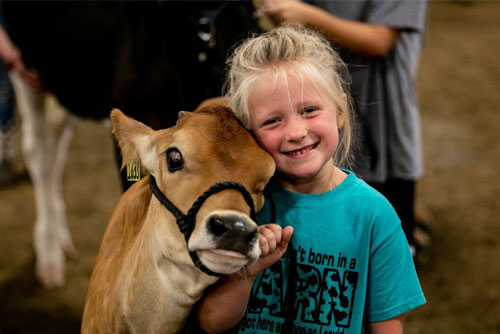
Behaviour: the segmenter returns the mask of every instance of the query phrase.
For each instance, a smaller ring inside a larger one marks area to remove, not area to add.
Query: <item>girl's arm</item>
[[[293,232],[293,228],[288,226],[283,229],[278,225],[273,224],[259,226],[259,242],[262,253],[260,259],[255,263],[246,267],[241,272],[228,276],[222,277],[213,287],[209,288],[197,305],[195,312],[200,328],[209,333],[220,333],[228,330],[236,326],[243,316],[245,312],[249,299],[253,283],[259,273],[276,262],[284,255]]]
[[[403,326],[405,314],[399,316],[385,321],[377,322],[373,322],[368,324],[367,333],[370,334],[403,334]]]
[[[221,333],[237,325],[243,316],[245,312],[254,279],[253,277],[247,277],[236,275],[225,276],[220,279],[216,284],[207,290],[201,300],[197,303],[196,313],[198,325],[203,330],[208,333]]]
[[[310,4],[297,0],[265,0],[266,13],[280,21],[295,22],[323,31],[328,39],[335,43],[344,49],[350,50],[372,57],[383,57],[387,52],[391,50],[399,35],[399,30],[382,25],[372,24],[344,19],[336,16],[322,9]]]

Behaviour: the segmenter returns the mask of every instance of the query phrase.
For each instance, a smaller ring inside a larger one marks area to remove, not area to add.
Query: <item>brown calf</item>
[[[262,192],[274,170],[273,159],[258,146],[250,134],[236,119],[228,108],[220,104],[212,103],[200,110],[183,114],[174,127],[157,132],[114,109],[111,114],[115,135],[121,147],[124,165],[130,161],[138,162],[153,175],[138,182],[123,195],[108,225],[90,281],[82,322],[82,333],[181,333],[193,305],[201,296],[206,287],[214,283],[218,274],[232,274],[260,256],[256,223],[248,217],[254,215],[253,203],[258,211],[264,202]]]

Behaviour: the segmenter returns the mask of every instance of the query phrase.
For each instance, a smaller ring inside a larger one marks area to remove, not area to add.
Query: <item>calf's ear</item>
[[[113,127],[113,133],[120,147],[122,156],[122,169],[129,163],[138,163],[148,170],[150,173],[154,174],[156,159],[155,148],[153,139],[155,131],[142,123],[124,115],[119,109],[113,109],[111,113],[111,119]]]

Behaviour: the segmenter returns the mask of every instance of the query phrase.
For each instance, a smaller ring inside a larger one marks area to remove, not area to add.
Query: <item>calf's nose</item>
[[[229,215],[225,216],[215,215],[208,220],[208,230],[214,237],[217,243],[217,248],[222,249],[231,250],[245,254],[249,252],[251,248],[257,239],[257,227],[247,218],[236,215]]]

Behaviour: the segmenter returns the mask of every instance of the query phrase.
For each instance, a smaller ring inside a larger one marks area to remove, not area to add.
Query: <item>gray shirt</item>
[[[310,1],[314,4],[339,17],[374,24],[380,24],[401,30],[401,34],[392,50],[383,58],[371,58],[343,50],[338,50],[348,66],[352,82],[350,89],[354,104],[357,127],[354,132],[358,147],[353,170],[368,181],[383,182],[389,178],[399,178],[413,181],[423,175],[420,122],[414,82],[426,24],[427,0],[351,0],[347,1]]]

